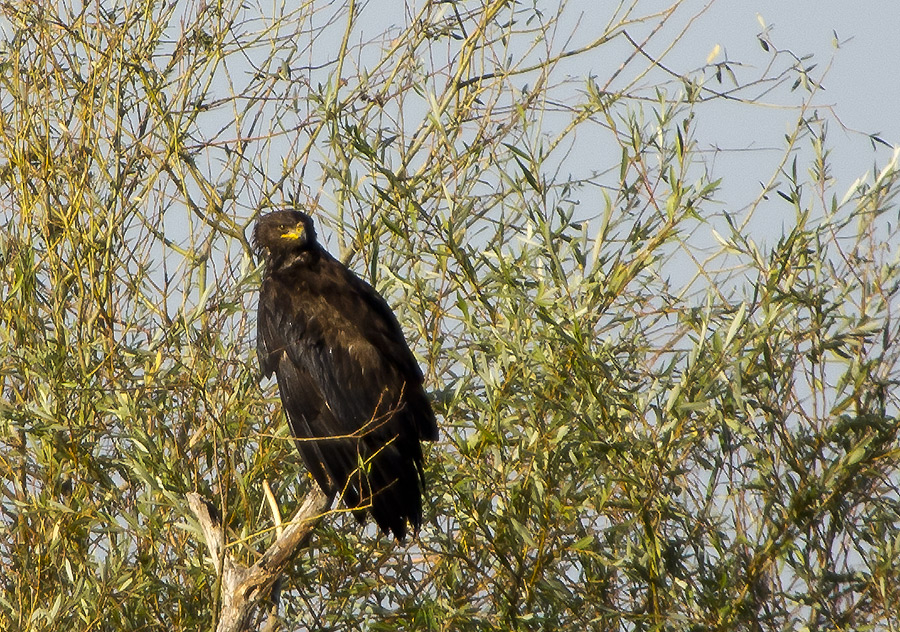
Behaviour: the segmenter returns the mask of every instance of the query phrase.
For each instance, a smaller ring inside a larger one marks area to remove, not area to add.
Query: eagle
[[[265,264],[258,305],[257,346],[259,362],[264,376],[275,374],[282,404],[303,462],[318,485],[330,498],[338,495],[361,523],[368,511],[381,530],[403,542],[409,526],[417,533],[422,522],[424,481],[422,440],[435,441],[438,437],[436,419],[423,385],[423,374],[404,337],[400,324],[382,295],[327,252],[317,241],[312,217],[297,210],[279,210],[260,217],[253,231],[254,244]]]

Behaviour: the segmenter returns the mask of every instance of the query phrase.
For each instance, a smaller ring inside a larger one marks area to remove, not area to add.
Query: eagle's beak
[[[298,240],[303,238],[305,233],[304,227],[302,225],[296,227],[293,229],[282,234],[282,238],[292,240]]]

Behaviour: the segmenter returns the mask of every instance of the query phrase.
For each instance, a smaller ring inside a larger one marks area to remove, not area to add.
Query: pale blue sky
[[[781,70],[790,66],[790,52],[798,58],[813,55],[803,66],[817,65],[809,74],[825,87],[812,98],[813,108],[827,124],[833,192],[840,199],[855,180],[891,159],[892,147],[873,144],[868,135],[876,134],[889,145],[900,145],[900,3],[896,0],[849,2],[842,0],[660,0],[636,0],[633,4],[598,0],[569,0],[550,47],[555,51],[570,50],[593,40],[632,7],[629,17],[648,16],[678,5],[673,17],[647,41],[647,51],[673,73],[651,72],[635,86],[628,83],[650,64],[642,58],[633,59],[609,89],[635,88],[651,98],[656,85],[664,84],[671,95],[681,87],[674,75],[695,76],[706,63],[727,61],[742,85],[774,72],[768,66]],[[717,199],[727,208],[737,213],[758,198],[762,182],[770,182],[787,146],[783,137],[795,128],[807,93],[801,88],[790,90],[795,75],[790,75],[778,86],[767,85],[738,92],[734,95],[756,103],[715,99],[696,107],[693,127],[700,156],[723,183]],[[634,49],[621,35],[594,50],[557,65],[554,80],[571,79],[571,91],[583,90],[583,79],[593,75],[601,87]],[[580,177],[619,164],[619,149],[602,130],[585,127],[561,171]],[[410,10],[388,8],[389,3],[373,1],[362,5],[359,42],[406,25]],[[794,220],[789,207],[775,202],[755,210],[753,219],[768,236],[779,236],[783,225]],[[660,21],[651,18],[629,24],[625,31],[642,43]],[[724,92],[735,87],[728,82],[717,84],[708,71],[706,87]],[[547,133],[569,121],[549,116],[544,121]],[[806,174],[809,142],[802,141],[799,165]],[[765,51],[758,40],[764,23],[773,49]],[[548,15],[556,12],[556,3],[534,3]],[[526,75],[513,80],[523,88],[535,79]],[[332,55],[324,40],[314,54]],[[773,63],[774,49],[783,51]],[[521,5],[523,22],[528,3]]]
[[[752,2],[741,0],[717,0],[699,20],[670,58],[670,62],[685,69],[701,65],[717,44],[722,47],[716,61],[727,59],[742,63],[748,77],[761,72],[771,57],[761,46],[756,35],[762,31],[760,16],[769,29],[768,37],[778,49],[789,50],[799,57],[811,54],[816,67],[811,74],[822,79],[823,89],[812,100],[823,118],[828,118],[828,136],[835,187],[842,193],[877,163],[882,166],[891,156],[891,148],[878,145],[875,150],[867,135],[876,134],[890,145],[900,145],[900,3],[890,0],[851,2],[836,0],[763,0]],[[714,105],[712,115],[705,116],[697,128],[700,144],[731,149],[772,148],[772,152],[724,152],[717,157],[717,175],[726,177],[725,190],[736,197],[731,201],[739,206],[760,187],[754,185],[771,174],[774,160],[784,146],[783,137],[796,122],[799,111],[794,107],[801,96],[792,99],[788,90],[781,89],[763,97],[764,107]],[[734,180],[741,180],[749,187],[746,191]],[[699,8],[706,3],[690,1]],[[835,47],[835,32],[841,45]]]
[[[760,46],[752,35],[759,29],[758,14],[772,28],[771,37],[778,46],[788,48],[798,55],[814,54],[821,71],[833,57],[834,62],[824,81],[825,91],[817,101],[835,106],[836,114],[848,128],[865,132],[880,132],[888,142],[900,143],[900,4],[892,0],[853,2],[838,0],[809,0],[803,1],[763,0],[755,2],[740,0],[718,0],[698,23],[697,35],[706,38],[707,47],[719,42],[733,59],[762,59]],[[841,43],[838,50],[833,46],[835,32]]]

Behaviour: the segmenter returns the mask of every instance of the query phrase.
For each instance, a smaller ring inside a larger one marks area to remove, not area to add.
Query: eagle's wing
[[[332,453],[334,448],[311,439],[323,435],[323,429],[336,427],[336,422],[329,419],[331,412],[325,407],[319,388],[308,373],[289,359],[287,351],[288,343],[284,333],[289,331],[289,323],[282,317],[286,314],[280,309],[271,283],[264,283],[261,289],[258,316],[257,351],[263,373],[267,376],[276,373],[282,403],[299,451],[307,468],[322,490],[331,495],[337,491],[335,479],[325,464],[340,461]]]

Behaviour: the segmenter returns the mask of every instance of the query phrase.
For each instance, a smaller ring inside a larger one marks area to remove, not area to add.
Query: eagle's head
[[[312,218],[304,213],[294,210],[281,210],[266,214],[257,221],[253,234],[253,240],[258,252],[268,259],[275,258],[281,258],[289,254],[298,254],[316,247],[316,234]]]

